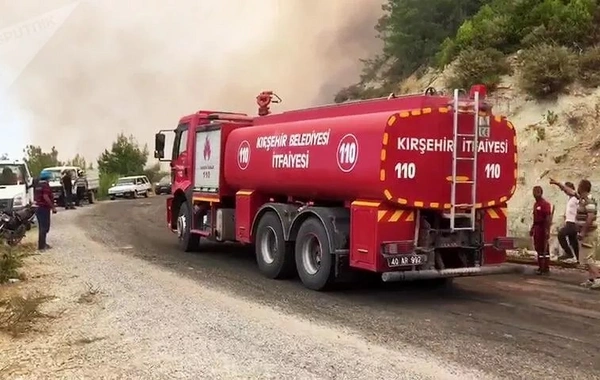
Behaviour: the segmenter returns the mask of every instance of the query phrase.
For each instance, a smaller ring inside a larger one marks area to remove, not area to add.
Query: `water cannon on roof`
[[[271,103],[278,104],[282,102],[282,99],[276,94],[272,91],[263,91],[256,97],[256,101],[258,106],[258,116],[266,116],[271,113],[270,108]]]

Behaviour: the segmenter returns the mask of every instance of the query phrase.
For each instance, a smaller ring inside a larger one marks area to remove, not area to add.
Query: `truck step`
[[[455,208],[463,208],[472,207],[475,205],[473,204],[457,204],[452,206]]]
[[[454,216],[455,219],[462,218],[471,218],[471,214],[469,213],[455,213]],[[445,213],[441,215],[446,219],[448,219],[452,218],[452,215],[450,213]]]
[[[457,184],[474,184],[474,181],[453,181]]]

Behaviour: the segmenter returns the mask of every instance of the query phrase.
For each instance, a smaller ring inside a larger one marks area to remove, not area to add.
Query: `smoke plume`
[[[331,101],[336,90],[356,80],[360,69],[359,59],[375,53],[380,47],[373,28],[381,12],[381,0],[258,0],[180,0],[173,2],[154,0],[103,0],[81,2],[23,71],[13,87],[19,108],[26,111],[31,142],[47,148],[55,144],[64,159],[79,153],[92,160],[115,139],[117,132],[132,134],[142,143],[151,143],[156,129],[174,127],[180,116],[202,109],[256,113],[255,96],[264,89],[273,90],[285,100],[276,110],[303,107]],[[34,0],[24,4],[3,0],[0,9],[5,21],[14,23],[64,5],[70,1]]]

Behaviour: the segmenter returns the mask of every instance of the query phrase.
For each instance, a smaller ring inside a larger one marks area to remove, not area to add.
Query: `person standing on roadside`
[[[65,209],[76,209],[73,205],[73,183],[71,174],[69,170],[64,170],[62,175],[61,180],[63,186],[64,194]]]
[[[75,182],[75,186],[76,190],[75,195],[76,199],[75,204],[77,207],[81,206],[83,201],[84,201],[86,192],[87,192],[87,181],[85,176],[85,172],[83,170],[79,169],[77,172],[77,178]]]
[[[52,192],[48,182],[51,178],[51,173],[42,171],[40,174],[39,179],[36,183],[34,190],[34,195],[36,206],[36,216],[38,224],[38,250],[43,251],[51,248],[47,243],[46,239],[50,228],[51,217],[51,213],[57,213],[54,204]]]
[[[578,196],[567,194],[568,198],[565,214],[565,224],[558,232],[558,241],[565,254],[558,259],[568,263],[579,263],[579,242],[577,237],[578,233],[578,229],[576,221],[579,202]],[[569,182],[565,182],[564,186],[575,192],[575,187],[573,183]]]
[[[588,272],[588,279],[579,285],[587,288],[596,289],[600,289],[600,269],[595,262],[598,236],[597,223],[597,202],[591,195],[591,181],[584,179],[578,183],[577,191],[572,190],[560,182],[550,179],[550,183],[557,186],[566,194],[576,196],[579,200],[577,209],[576,222],[578,229],[578,239],[580,242],[580,259],[585,265]]]
[[[540,185],[533,188],[533,194],[535,201],[533,211],[533,223],[530,232],[530,236],[533,238],[534,248],[537,254],[538,267],[537,274],[548,274],[550,257],[549,252],[549,244],[550,230],[552,219],[552,208],[550,203],[543,198],[543,190]]]

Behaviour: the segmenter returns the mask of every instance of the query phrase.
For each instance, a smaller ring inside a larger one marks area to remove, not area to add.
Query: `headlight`
[[[25,204],[23,202],[23,197],[20,195],[19,195],[13,198],[13,207],[21,207]]]

